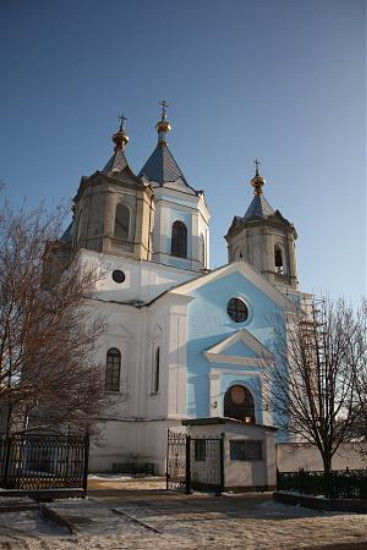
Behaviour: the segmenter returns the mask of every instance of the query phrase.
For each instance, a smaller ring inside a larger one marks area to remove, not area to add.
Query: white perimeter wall
[[[306,444],[277,444],[277,457],[278,469],[281,471],[297,471],[301,468],[307,471],[317,470],[318,471],[323,470],[322,460],[319,452],[316,447]],[[347,468],[351,469],[362,469],[367,468],[367,444],[353,443],[355,444],[343,444],[333,457],[332,466],[333,470],[342,470]]]

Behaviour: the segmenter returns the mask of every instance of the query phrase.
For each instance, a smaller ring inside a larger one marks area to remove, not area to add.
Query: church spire
[[[255,173],[254,177],[249,181],[250,185],[254,188],[253,192],[254,196],[244,216],[244,219],[249,219],[253,217],[260,217],[264,218],[274,213],[274,211],[266,199],[263,192],[263,187],[267,181],[260,175],[259,168],[260,163],[257,159],[254,161],[255,167]]]
[[[114,176],[122,172],[126,168],[127,164],[128,166],[124,151],[126,146],[129,141],[129,138],[126,132],[126,123],[127,119],[123,114],[118,117],[120,121],[119,130],[112,135],[112,140],[115,145],[114,149],[114,153],[102,171]]]
[[[167,142],[167,135],[171,130],[171,126],[167,118],[166,110],[168,106],[164,99],[160,104],[162,108],[161,119],[156,125],[156,129],[158,132],[158,142],[154,151],[147,161],[138,175],[140,177],[144,176],[148,180],[157,182],[161,185],[170,182],[176,182],[179,178],[186,187],[190,187],[187,182],[182,172],[169,149]]]
[[[171,130],[171,126],[167,119],[166,108],[167,110],[168,105],[164,99],[160,104],[162,108],[161,120],[156,124],[156,128],[158,132],[158,143],[162,145],[167,143],[167,135]]]
[[[283,291],[298,288],[297,271],[295,253],[295,242],[298,236],[294,227],[278,210],[273,210],[264,195],[263,188],[266,182],[260,173],[259,168],[260,163],[256,158],[255,162],[255,174],[249,182],[254,189],[252,200],[243,217],[235,216],[226,236],[229,258],[230,262],[244,260],[248,262],[271,283]]]
[[[263,193],[262,187],[263,187],[266,182],[266,180],[261,176],[259,172],[259,167],[260,163],[256,158],[254,162],[254,163],[256,167],[255,174],[255,175],[250,181],[251,186],[254,187],[254,195],[260,197]]]

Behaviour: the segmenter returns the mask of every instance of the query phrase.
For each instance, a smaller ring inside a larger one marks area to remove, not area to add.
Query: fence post
[[[186,480],[186,494],[191,494],[191,436],[187,434],[186,439],[186,470],[185,474]]]
[[[302,467],[299,471],[299,490],[300,494],[303,494],[304,485],[303,480],[304,482],[304,471]]]
[[[88,477],[89,455],[89,449],[90,439],[89,432],[86,432],[85,436],[84,449],[84,462],[83,483],[83,489],[84,495],[85,497],[87,493]]]
[[[166,470],[165,474],[166,480],[166,490],[170,489],[169,488],[169,462],[170,442],[170,431],[168,427],[167,432],[167,443],[166,462]]]
[[[4,441],[5,451],[4,464],[3,468],[2,485],[6,487],[4,488],[9,488],[8,485],[8,479],[9,467],[11,459],[12,443],[12,439],[9,437],[5,437]]]
[[[332,499],[339,495],[336,489],[336,481],[337,483],[336,477],[332,471],[329,471],[326,477],[326,494],[327,498]]]
[[[220,473],[220,485],[218,493],[219,497],[224,490],[225,484],[225,479],[224,458],[224,442],[225,434],[223,433],[222,432],[219,443],[219,447]]]

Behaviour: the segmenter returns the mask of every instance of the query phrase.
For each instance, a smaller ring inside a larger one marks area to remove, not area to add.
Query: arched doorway
[[[255,416],[254,401],[251,392],[245,387],[241,385],[232,385],[226,392],[224,398],[224,417],[237,419],[247,423],[255,423]]]

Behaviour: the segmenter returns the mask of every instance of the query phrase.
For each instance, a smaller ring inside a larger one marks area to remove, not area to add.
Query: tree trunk
[[[10,403],[8,403],[7,406],[6,416],[5,425],[5,437],[8,438],[10,437],[12,429],[12,407]]]
[[[326,476],[328,476],[332,470],[332,458],[331,453],[326,451],[327,452],[322,453],[322,457],[324,474]]]
[[[322,455],[323,464],[324,472],[324,487],[325,493],[328,498],[333,498],[333,481],[331,471],[332,473],[332,456],[331,451],[326,450]]]

